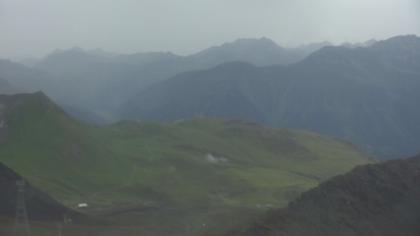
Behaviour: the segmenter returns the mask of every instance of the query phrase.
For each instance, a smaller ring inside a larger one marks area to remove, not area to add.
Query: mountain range
[[[122,108],[122,118],[134,120],[147,120],[170,121],[203,116],[223,118],[236,118],[278,127],[306,129],[351,141],[369,152],[382,158],[413,155],[419,151],[420,141],[420,113],[417,108],[420,97],[418,91],[420,87],[420,38],[413,36],[399,36],[387,40],[375,42],[363,47],[328,46],[318,50],[299,62],[288,66],[276,65],[264,67],[257,67],[251,64],[240,62],[223,64],[208,70],[196,71],[183,73],[141,91]]]
[[[399,36],[382,41],[371,41],[361,44],[350,44],[336,47],[323,43],[292,49],[282,48],[269,39],[243,39],[217,46],[189,56],[180,56],[165,52],[124,55],[110,53],[100,50],[84,50],[77,48],[56,51],[44,58],[33,62],[31,68],[6,60],[0,60],[0,77],[7,81],[15,90],[27,92],[43,91],[68,112],[80,120],[98,124],[127,120],[170,121],[206,116],[217,118],[240,119],[279,128],[304,129],[350,141],[370,153],[382,159],[414,155],[419,151],[420,129],[417,121],[420,117],[417,107],[420,72],[420,39],[415,36]],[[243,62],[228,62],[236,59]]]
[[[121,54],[109,53],[99,49],[93,50],[85,50],[76,47],[68,50],[56,50],[44,58],[27,60],[22,62],[32,67],[25,67],[19,64],[0,60],[0,77],[4,77],[14,86],[27,92],[42,90],[63,107],[72,107],[71,111],[78,109],[91,112],[95,116],[99,116],[108,121],[115,121],[120,118],[117,112],[123,104],[141,90],[153,84],[167,79],[179,73],[195,70],[211,68],[225,62],[236,61],[243,61],[262,66],[276,64],[289,64],[301,60],[306,56],[327,44],[327,43],[312,44],[293,49],[287,49],[279,46],[271,40],[266,38],[259,39],[240,39],[233,42],[210,48],[188,56],[181,56],[166,52],[137,53],[125,55]],[[81,119],[89,121],[89,117],[80,116],[82,112],[75,112],[74,115]]]

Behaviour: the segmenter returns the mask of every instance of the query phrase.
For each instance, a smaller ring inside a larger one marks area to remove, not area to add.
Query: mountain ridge
[[[315,45],[294,49],[283,49],[271,40],[265,39],[243,39],[210,48],[188,56],[180,56],[167,52],[158,52],[130,54],[114,54],[98,50],[85,50],[76,47],[65,50],[56,50],[40,60],[31,60],[28,64],[35,63],[34,67],[16,67],[3,69],[0,60],[0,77],[4,77],[13,85],[24,92],[31,92],[42,90],[62,106],[72,107],[72,114],[82,120],[91,120],[90,116],[80,111],[90,111],[96,116],[102,116],[103,120],[114,122],[120,119],[118,112],[120,106],[140,90],[148,87],[155,83],[165,80],[180,73],[213,67],[225,62],[234,61],[244,61],[260,65],[268,65],[282,63],[290,63],[301,59],[322,45]],[[80,96],[72,96],[77,93]]]
[[[285,127],[311,130],[351,141],[384,158],[412,155],[419,151],[416,137],[420,137],[420,129],[415,121],[420,118],[415,108],[418,97],[415,92],[420,86],[420,56],[416,46],[420,41],[419,37],[407,36],[413,42],[408,50],[412,51],[409,55],[406,48],[396,49],[399,53],[390,53],[380,45],[394,45],[396,41],[404,41],[405,37],[398,37],[376,43],[368,47],[349,48],[345,47],[324,47],[297,63],[289,66],[254,67],[244,64],[227,63],[208,70],[178,75],[168,80],[141,91],[138,95],[129,100],[122,112],[122,117],[143,120],[173,120],[205,115],[212,117],[231,118],[239,118],[278,127]],[[234,100],[229,94],[242,97],[243,101]],[[206,108],[210,107],[219,107],[221,111]],[[385,132],[383,127],[389,127]]]

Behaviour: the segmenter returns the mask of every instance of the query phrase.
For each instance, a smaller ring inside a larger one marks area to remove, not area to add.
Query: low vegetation
[[[33,94],[0,97],[1,108],[0,117],[6,124],[2,131],[6,135],[0,145],[0,161],[27,178],[32,184],[48,193],[69,207],[73,207],[82,202],[90,206],[83,210],[90,214],[105,216],[112,220],[134,221],[132,216],[127,218],[124,214],[141,214],[133,218],[154,226],[160,221],[165,227],[186,224],[196,232],[200,226],[219,222],[218,228],[234,224],[220,219],[238,219],[248,220],[270,208],[283,207],[302,192],[318,185],[320,181],[348,171],[355,166],[373,161],[348,143],[309,132],[272,129],[255,124],[232,120],[196,119],[163,124],[135,122],[124,122],[104,127],[90,126],[73,120],[41,93]],[[177,229],[185,234],[185,226]],[[146,220],[155,217],[162,220]],[[176,219],[183,214],[183,219]],[[172,219],[166,221],[164,216]]]

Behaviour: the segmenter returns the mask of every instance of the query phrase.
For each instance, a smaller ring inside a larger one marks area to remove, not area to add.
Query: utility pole
[[[63,236],[62,229],[62,223],[57,223],[58,236]]]
[[[25,192],[26,182],[23,180],[18,180],[20,181],[16,181],[17,191],[16,212],[15,219],[14,232],[16,236],[30,236],[30,228],[29,224],[27,211],[25,201]]]

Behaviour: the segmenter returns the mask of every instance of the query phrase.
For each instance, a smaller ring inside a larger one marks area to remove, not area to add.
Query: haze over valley
[[[133,236],[138,235],[161,236],[385,236],[389,235],[420,236],[420,109],[420,3],[415,0],[328,0],[316,2],[307,0],[230,1],[132,0],[112,1],[0,0],[0,158],[0,235],[11,236]]]

